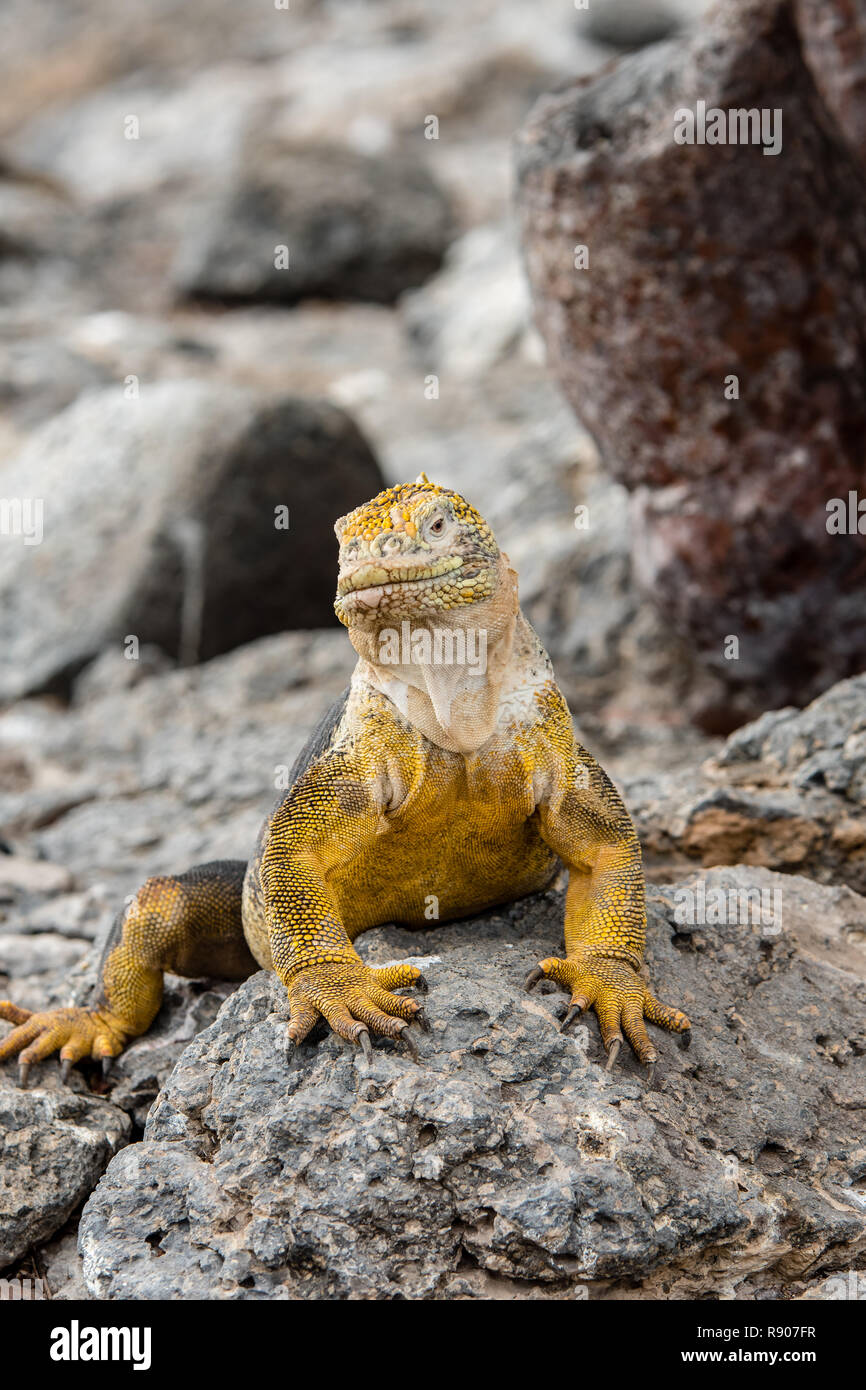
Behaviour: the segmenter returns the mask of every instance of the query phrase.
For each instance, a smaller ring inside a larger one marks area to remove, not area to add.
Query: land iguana
[[[371,1053],[371,1033],[401,1040],[415,1053],[409,1025],[429,1026],[419,1002],[394,990],[426,984],[419,969],[407,963],[371,968],[352,944],[363,930],[389,921],[429,929],[429,902],[437,898],[439,920],[458,919],[547,888],[564,863],[569,872],[564,925],[565,957],[543,959],[527,978],[527,988],[546,976],[571,992],[563,1029],[586,1009],[595,1009],[610,1069],[625,1035],[642,1063],[656,1062],[646,1020],[689,1038],[690,1022],[683,1013],[658,1001],[639,974],[645,939],[645,894],[638,837],[620,797],[599,764],[575,739],[569,712],[541,643],[519,609],[516,576],[481,515],[456,492],[429,483],[423,474],[416,483],[391,487],[335,523],[340,546],[336,611],[359,657],[350,685],[310,739],[263,830],[251,861],[213,861],[176,876],[151,877],[116,920],[103,951],[98,989],[89,1006],[33,1012],[0,1002],[0,1018],[17,1025],[0,1045],[0,1062],[18,1054],[22,1085],[34,1063],[59,1050],[64,1080],[80,1059],[110,1059],[147,1030],[160,1008],[164,973],[243,979],[261,966],[276,972],[288,992],[290,1041],[300,1045],[322,1016],[339,1036]],[[476,659],[449,661],[445,640]]]

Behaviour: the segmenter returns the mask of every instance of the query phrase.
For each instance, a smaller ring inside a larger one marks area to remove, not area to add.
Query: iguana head
[[[347,627],[375,628],[402,619],[443,622],[464,618],[467,606],[489,601],[496,589],[503,559],[486,521],[458,493],[432,483],[422,474],[416,482],[391,487],[338,521],[335,530],[340,544],[339,573],[335,612]]]

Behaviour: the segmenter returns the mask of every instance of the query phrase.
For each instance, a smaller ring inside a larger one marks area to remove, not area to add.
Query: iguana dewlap
[[[335,609],[360,657],[349,688],[313,736],[263,830],[251,863],[217,861],[178,876],[150,878],[116,922],[103,954],[99,995],[90,1006],[33,1013],[2,1002],[0,1017],[17,1025],[0,1046],[0,1061],[19,1053],[22,1080],[32,1064],[59,1049],[65,1075],[80,1058],[110,1058],[150,1026],[161,1004],[163,972],[243,978],[260,966],[276,971],[286,988],[290,1007],[289,1037],[299,1044],[322,1015],[337,1034],[369,1050],[371,1033],[406,1039],[410,1022],[426,1023],[418,1003],[392,991],[424,981],[410,964],[370,969],[352,944],[367,927],[390,921],[429,928],[432,921],[459,918],[547,887],[563,862],[570,872],[565,911],[565,957],[544,959],[526,983],[548,976],[572,992],[564,1028],[583,1010],[594,1007],[611,1065],[625,1034],[641,1061],[656,1061],[644,1020],[686,1034],[688,1018],[654,998],[639,974],[645,938],[645,896],[638,839],[622,801],[603,770],[579,744],[545,652],[518,607],[516,577],[481,516],[456,493],[421,480],[392,488],[337,522],[341,561]]]

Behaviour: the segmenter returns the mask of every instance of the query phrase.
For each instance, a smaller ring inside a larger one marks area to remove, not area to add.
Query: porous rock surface
[[[93,1188],[111,1155],[128,1141],[132,1126],[126,1114],[101,1098],[65,1088],[55,1075],[44,1078],[41,1085],[27,1092],[14,1085],[12,1073],[5,1067],[0,1077],[0,1269],[4,1269],[34,1245],[55,1233]]]

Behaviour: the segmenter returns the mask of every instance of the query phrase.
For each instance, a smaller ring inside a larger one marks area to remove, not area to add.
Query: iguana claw
[[[419,1053],[413,1037],[412,1037],[409,1024],[405,1024],[400,1031],[399,1036],[400,1041],[405,1045],[406,1049],[415,1062],[419,1060]]]
[[[565,1032],[569,1029],[574,1021],[582,1015],[583,1011],[583,1004],[572,1004],[568,1009],[564,1017],[560,1026],[560,1031]]]
[[[21,1009],[7,1001],[0,1001],[0,1020],[14,1024],[13,1030],[0,1043],[0,1064],[17,1055],[19,1059],[19,1086],[26,1087],[32,1065],[60,1051],[61,1078],[68,1081],[69,1069],[74,1063],[85,1058],[109,1061],[122,1050],[125,1038],[118,1018],[106,1008],[69,1007],[37,1012]]]

